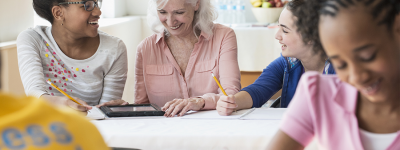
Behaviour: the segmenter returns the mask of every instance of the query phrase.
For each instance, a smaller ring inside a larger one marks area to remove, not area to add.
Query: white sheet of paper
[[[94,106],[92,106],[92,108],[88,113],[86,117],[92,120],[101,120],[105,119],[105,114],[98,108]]]
[[[182,119],[239,119],[241,116],[249,111],[253,110],[251,109],[243,109],[245,110],[240,110],[236,112],[234,112],[229,116],[222,116],[218,114],[217,110],[213,110],[199,111],[190,111],[183,116]]]
[[[250,113],[240,118],[240,119],[245,120],[280,120],[282,119],[285,112],[286,112],[287,108],[256,108]]]

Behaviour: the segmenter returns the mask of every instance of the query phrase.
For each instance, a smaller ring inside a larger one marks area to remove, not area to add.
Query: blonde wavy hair
[[[214,25],[213,21],[215,21],[218,16],[218,15],[214,6],[212,5],[210,0],[185,0],[187,4],[192,4],[193,7],[195,7],[197,2],[200,1],[200,5],[198,10],[195,12],[193,22],[193,31],[197,38],[196,30],[199,30],[204,32],[210,36],[213,35],[213,29]],[[159,19],[157,9],[161,9],[165,7],[169,0],[149,0],[147,19],[148,24],[152,30],[156,33],[160,33],[165,32],[167,36],[168,35],[169,35],[168,31],[163,25]]]

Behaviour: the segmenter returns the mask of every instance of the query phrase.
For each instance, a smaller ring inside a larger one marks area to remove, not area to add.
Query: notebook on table
[[[192,111],[188,112],[185,116],[182,117],[182,119],[231,119],[252,120],[278,120],[282,119],[284,112],[285,114],[286,108],[253,108],[251,109],[246,109],[235,112],[234,112],[229,116],[222,116],[218,114],[217,110],[199,111]]]
[[[280,120],[284,117],[283,116],[287,109],[285,108],[253,108],[250,112],[240,117],[239,119],[246,120]]]
[[[88,113],[86,117],[92,120],[102,120],[106,118],[105,114],[98,108],[94,106],[92,106],[92,108]]]
[[[217,110],[213,110],[199,111],[190,111],[186,113],[183,117],[180,118],[185,119],[238,119],[245,114],[251,110],[252,109],[247,109],[243,110],[240,110],[236,112],[233,112],[231,115],[227,116],[222,116],[218,114]]]

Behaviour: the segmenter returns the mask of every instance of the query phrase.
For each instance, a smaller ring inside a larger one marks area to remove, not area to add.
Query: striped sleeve
[[[17,49],[18,61],[19,71],[26,95],[30,96],[39,97],[42,95],[47,93],[46,89],[46,85],[43,72],[42,61],[40,55],[40,42],[41,36],[34,31],[30,29],[20,33],[17,39]]]
[[[118,45],[118,47],[117,51],[121,51],[115,58],[113,63],[112,64],[111,68],[104,78],[103,89],[102,98],[101,96],[100,104],[103,103],[113,100],[120,99],[122,98],[123,93],[127,76],[128,67],[127,66],[127,50],[125,45],[121,40]]]

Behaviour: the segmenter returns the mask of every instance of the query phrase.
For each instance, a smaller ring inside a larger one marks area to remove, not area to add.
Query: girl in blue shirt
[[[304,0],[294,0],[289,2],[287,7],[282,12],[279,19],[279,24],[280,30],[276,33],[275,37],[282,46],[282,53],[280,57],[275,60],[265,68],[259,78],[252,84],[244,88],[238,93],[234,95],[225,96],[221,96],[217,104],[217,110],[220,115],[230,115],[233,111],[243,109],[254,107],[260,107],[267,101],[277,92],[282,88],[281,103],[281,107],[286,108],[290,102],[296,90],[296,88],[300,78],[304,72],[311,71],[317,71],[323,74],[336,74],[333,68],[327,60],[324,52],[314,49],[312,45],[313,41],[302,38],[301,34],[297,32],[297,28],[294,21],[296,19],[293,15],[291,10],[304,3]]]

